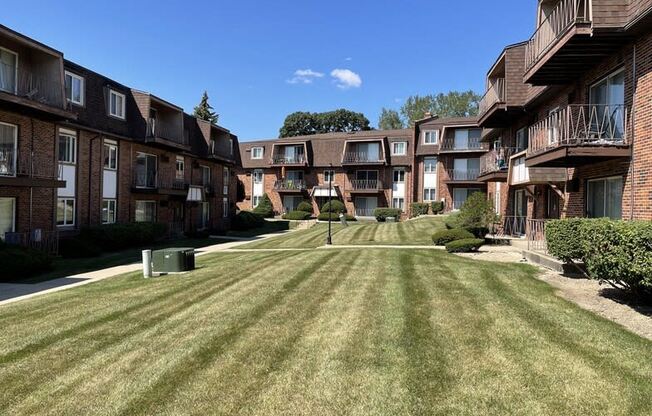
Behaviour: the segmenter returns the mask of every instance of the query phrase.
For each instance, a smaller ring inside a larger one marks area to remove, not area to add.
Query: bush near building
[[[126,223],[122,224],[114,224],[97,226],[82,228],[78,238],[84,241],[90,241],[103,251],[116,251],[148,244],[161,240],[167,236],[168,226],[163,223]]]
[[[453,241],[465,239],[473,239],[475,235],[464,229],[459,228],[453,229],[442,230],[435,233],[432,236],[433,243],[438,246],[444,246],[449,243]]]
[[[401,215],[401,210],[397,208],[376,208],[373,213],[374,216],[378,222],[384,222],[390,217],[394,217],[398,221]]]
[[[288,220],[306,220],[310,218],[311,217],[311,213],[300,210],[294,210],[296,211],[291,211],[283,215],[282,218]]]
[[[298,211],[302,211],[311,214],[313,213],[313,208],[311,203],[307,201],[301,201],[303,202],[299,203],[296,209]]]
[[[580,261],[584,262],[588,274],[591,278],[606,282],[615,287],[640,296],[652,296],[652,221],[629,221],[602,219],[565,219],[549,221],[546,225],[546,240],[549,253],[562,260],[569,262]]]
[[[456,219],[459,227],[463,228],[474,234],[478,238],[483,238],[489,231],[489,227],[496,222],[498,217],[491,201],[487,199],[486,194],[479,192],[470,195],[461,208],[459,214]]]
[[[242,231],[261,227],[265,225],[265,219],[260,215],[254,213],[250,211],[241,211],[233,218],[232,225],[232,229],[238,231]]]
[[[427,215],[429,211],[430,205],[427,203],[412,203],[411,206],[411,211],[412,217],[417,217],[423,215]]]
[[[484,243],[484,239],[471,238],[469,239],[464,239],[452,241],[445,245],[446,249],[449,253],[455,253],[472,252],[477,251]]]
[[[334,200],[325,203],[322,207],[320,212],[322,213],[326,213],[330,212],[335,213],[346,213],[346,208],[344,204],[344,203],[339,200],[334,199]]]
[[[435,202],[431,202],[431,210],[434,215],[436,215],[442,213],[444,209],[444,203],[441,201],[433,201]]]
[[[318,215],[317,219],[320,221],[328,221],[330,216],[332,222],[333,221],[340,221],[339,215],[340,214],[336,213],[323,212]],[[357,219],[353,216],[346,214],[344,215],[347,221],[357,221]]]
[[[272,203],[268,195],[266,193],[262,195],[261,199],[258,204],[253,210],[252,212],[261,216],[264,218],[274,218],[274,212]]]
[[[44,252],[32,249],[8,245],[0,241],[0,263],[2,270],[0,274],[0,281],[10,281],[16,279],[23,279],[52,269],[53,257]]]

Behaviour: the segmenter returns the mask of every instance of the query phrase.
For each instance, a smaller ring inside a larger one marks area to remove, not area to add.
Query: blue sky
[[[399,108],[403,99],[410,95],[472,89],[482,93],[486,71],[505,45],[528,39],[534,28],[536,0],[464,1],[432,0],[324,0],[148,1],[59,1],[55,9],[49,0],[13,2],[12,7],[3,9],[1,23],[64,52],[67,58],[132,87],[151,92],[181,106],[189,113],[206,88],[220,117],[220,124],[232,130],[241,140],[276,137],[286,115],[294,111],[322,111],[345,108],[364,113],[375,127],[381,107]]]

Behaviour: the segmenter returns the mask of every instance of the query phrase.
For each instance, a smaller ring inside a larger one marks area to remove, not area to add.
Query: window
[[[157,183],[157,158],[156,156],[143,153],[136,153],[136,164],[134,174],[134,183],[136,187],[145,188],[155,188]]]
[[[396,156],[402,155],[406,155],[407,142],[393,142],[392,145],[392,155],[398,155]]]
[[[122,119],[125,119],[125,95],[113,90],[109,90],[109,115]]]
[[[434,188],[425,188],[424,191],[424,201],[427,202],[431,202],[436,200],[436,189]]]
[[[14,176],[16,173],[17,139],[17,126],[9,124],[0,123],[0,175],[7,176]]]
[[[104,169],[115,170],[117,169],[118,145],[114,142],[105,141],[103,145],[104,161]]]
[[[254,196],[253,197],[253,206],[254,208],[258,206],[262,198],[262,196],[258,195]]]
[[[229,143],[230,153],[231,157],[234,153],[234,142],[233,138],[229,138]]]
[[[202,202],[201,205],[201,228],[205,229],[209,227],[210,215],[210,206],[209,202]]]
[[[5,233],[15,231],[15,198],[0,198],[0,240],[5,240]]]
[[[67,101],[80,106],[84,105],[84,78],[68,71],[65,71],[65,89]]]
[[[203,166],[199,167],[201,168],[202,181],[202,185],[205,187],[210,186],[211,182],[211,168],[207,166]]]
[[[394,183],[401,183],[405,182],[405,170],[403,169],[394,169],[393,174],[393,179]]]
[[[480,141],[482,130],[480,129],[457,129],[454,133],[454,149],[458,150],[462,150],[479,149],[481,146]]]
[[[154,222],[156,219],[156,201],[136,201],[135,222]]]
[[[526,128],[520,128],[516,133],[516,146],[519,152],[528,148],[528,129]]]
[[[227,197],[224,197],[223,200],[223,208],[222,206],[223,212],[223,216],[224,218],[228,218],[229,216],[229,201]]]
[[[177,180],[183,180],[185,176],[185,164],[184,157],[180,156],[176,156],[175,171],[175,176]]]
[[[324,183],[334,182],[335,180],[335,175],[333,170],[325,170],[324,173]]]
[[[424,131],[424,144],[437,144],[439,140],[439,132],[438,130],[434,130],[432,131]]]
[[[395,197],[392,201],[392,207],[395,208],[400,209],[402,212],[404,209],[404,198],[399,197]]]
[[[111,224],[116,222],[116,200],[112,199],[104,199],[102,205],[102,224]]]
[[[59,162],[73,164],[76,162],[76,134],[74,131],[64,130],[63,129],[59,131]]]
[[[59,198],[57,205],[57,226],[74,226],[75,222],[75,198]]]
[[[254,184],[262,184],[263,182],[263,171],[261,170],[254,170],[252,175]]]
[[[0,47],[0,90],[3,91],[15,94],[17,93],[17,71],[18,55],[12,51]]]
[[[224,167],[223,170],[223,193],[224,195],[228,195],[229,189],[229,180],[230,176],[229,173],[229,169],[226,167]]]
[[[251,150],[251,158],[254,159],[261,159],[263,158],[263,154],[264,148],[262,147],[253,147]]]
[[[500,214],[501,208],[501,182],[497,182],[495,183],[496,189],[495,187],[494,204],[495,213]]]
[[[625,99],[624,76],[624,70],[620,69],[606,77],[590,87],[589,100],[591,107],[591,111],[595,111],[596,115],[591,118],[591,133],[602,139],[621,139],[624,135],[624,122],[625,112],[624,103]]]
[[[594,218],[608,217],[614,219],[620,219],[622,216],[622,201],[623,181],[623,177],[612,177],[603,179],[589,180],[587,184],[587,216]]]
[[[437,162],[437,158],[430,157],[428,158],[424,158],[424,173],[436,173]]]

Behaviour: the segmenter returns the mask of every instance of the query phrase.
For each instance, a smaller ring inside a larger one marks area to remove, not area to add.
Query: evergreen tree
[[[214,112],[212,106],[208,103],[209,98],[207,93],[205,90],[199,104],[194,109],[194,115],[198,118],[209,122],[213,124],[217,124],[219,115]]]

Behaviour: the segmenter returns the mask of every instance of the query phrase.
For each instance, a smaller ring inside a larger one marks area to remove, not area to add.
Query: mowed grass
[[[334,245],[432,245],[431,237],[434,232],[444,228],[444,217],[427,217],[413,220],[395,223],[359,222],[349,222],[348,228],[343,226],[338,222],[332,222],[332,239]],[[248,244],[240,247],[249,249],[254,248],[314,248],[325,245],[328,227],[327,223],[318,223],[309,229],[292,232],[283,236]]]
[[[221,253],[198,258],[199,269],[185,275],[145,280],[134,273],[0,308],[0,414],[15,415],[65,414],[140,415],[220,414],[267,415],[273,414],[326,415],[518,414],[523,415],[652,415],[652,344],[614,324],[582,310],[554,295],[551,287],[533,277],[535,269],[524,265],[485,263],[430,250],[338,249],[326,251]]]

